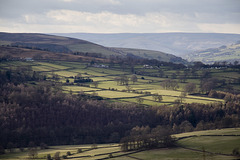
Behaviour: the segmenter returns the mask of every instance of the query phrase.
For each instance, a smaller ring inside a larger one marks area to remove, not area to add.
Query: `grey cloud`
[[[137,17],[147,17],[146,15],[150,13],[156,13],[165,17],[173,24],[175,20],[177,25],[170,26],[166,27],[175,30],[179,30],[179,28],[184,31],[189,30],[193,31],[198,31],[198,24],[240,24],[240,0],[199,0],[201,1],[193,0],[0,0],[0,20],[4,20],[4,22],[9,22],[9,24],[20,23],[33,23],[55,25],[53,24],[62,25],[73,25],[71,24],[62,24],[58,21],[56,21],[46,16],[50,12],[60,10],[66,10],[96,14],[107,12],[116,15],[133,15]],[[137,30],[142,30],[139,26]],[[157,28],[157,26],[153,26],[152,28]],[[159,30],[164,29],[165,28],[159,28]],[[88,24],[81,24],[87,26]],[[108,26],[109,29],[112,26]]]
[[[62,0],[0,0],[0,7],[1,11],[7,11],[11,10],[11,12],[29,12],[31,13],[36,12],[40,12],[48,10],[61,9],[67,9],[72,10],[92,12],[94,13],[103,11],[107,11],[120,14],[141,14],[149,12],[158,12],[165,11],[163,12],[186,13],[192,13],[196,12],[213,13],[239,12],[240,6],[240,0],[203,0],[199,1],[189,0],[144,0],[74,0],[71,2],[65,2]],[[116,5],[113,3],[114,1],[119,2],[119,5]]]

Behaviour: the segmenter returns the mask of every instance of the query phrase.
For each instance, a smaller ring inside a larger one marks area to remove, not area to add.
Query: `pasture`
[[[233,156],[232,155],[232,149],[240,147],[240,128],[226,128],[228,129],[200,131],[172,135],[177,138],[186,137],[177,141],[178,147],[172,148],[162,148],[149,150],[122,152],[119,144],[97,144],[79,145],[57,146],[50,146],[49,149],[43,149],[37,148],[37,159],[46,159],[48,154],[54,157],[55,153],[59,152],[61,157],[65,156],[67,159],[80,160],[94,160],[108,158],[114,160],[132,160],[136,159],[143,160],[156,160],[160,159],[167,160],[193,160],[191,159],[198,160],[206,159],[217,160],[232,160],[238,158]],[[19,149],[15,149],[11,153],[7,151],[5,155],[0,155],[0,159],[8,160],[12,160],[29,159],[28,153],[30,153],[26,147],[22,153]],[[71,154],[67,155],[67,152]]]
[[[62,61],[42,62],[33,61],[29,62],[18,61],[8,62],[1,63],[0,67],[3,68],[10,67],[14,68],[23,67],[29,67],[31,66],[34,71],[46,74],[48,79],[52,81],[53,74],[58,75],[60,79],[59,79],[57,83],[62,83],[63,89],[66,93],[72,91],[76,93],[82,91],[83,91],[89,94],[95,93],[109,100],[114,100],[125,102],[138,103],[137,98],[141,97],[143,100],[142,104],[147,106],[150,105],[174,105],[176,100],[178,99],[182,92],[186,84],[190,83],[195,83],[198,88],[200,84],[200,79],[191,77],[185,80],[186,82],[181,82],[176,79],[171,80],[177,81],[179,87],[174,90],[170,89],[165,89],[160,85],[166,80],[170,80],[171,74],[176,73],[180,74],[177,76],[183,75],[183,71],[177,71],[172,69],[166,66],[163,66],[162,69],[165,73],[165,77],[158,77],[154,76],[154,75],[158,73],[158,69],[156,68],[147,69],[140,65],[135,65],[135,71],[143,71],[148,74],[153,73],[153,76],[148,75],[147,76],[141,75],[136,75],[137,79],[134,83],[131,79],[132,75],[131,71],[127,68],[123,68],[116,64],[112,67],[105,67],[109,64],[102,64],[104,67],[101,67],[101,65],[91,66],[87,63],[73,62]],[[183,98],[183,103],[203,103],[205,104],[219,102],[223,102],[222,99],[209,98],[205,96],[197,95],[188,95]],[[223,77],[226,81],[230,80],[234,80],[240,76],[233,70],[227,69],[223,71],[214,69],[210,70],[210,71],[215,78],[223,79]],[[74,81],[74,77],[79,75],[85,78],[90,77],[97,85],[89,82],[83,87],[78,86]],[[120,76],[126,76],[128,80],[127,79],[127,84],[120,84],[114,79],[122,77]],[[157,94],[163,96],[163,100],[160,102],[155,102],[152,95]],[[70,87],[67,83],[66,85],[67,78],[71,84],[72,83]],[[239,86],[232,86],[238,90]],[[200,74],[204,71],[197,71],[198,74]]]

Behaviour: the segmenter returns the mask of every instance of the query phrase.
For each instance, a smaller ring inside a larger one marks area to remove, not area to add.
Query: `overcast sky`
[[[175,32],[198,32],[231,33],[236,33],[240,34],[240,0],[0,0],[0,32],[30,32],[53,33],[70,33],[77,32],[100,33],[152,33]]]

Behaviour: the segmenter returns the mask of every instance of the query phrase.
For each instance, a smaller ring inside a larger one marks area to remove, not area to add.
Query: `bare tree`
[[[155,94],[153,95],[152,96],[154,100],[154,101],[159,102],[161,102],[163,100],[162,95]]]
[[[56,152],[54,156],[54,160],[60,160],[60,152]]]
[[[145,99],[139,98],[136,99],[139,104],[142,104],[144,100]]]
[[[183,103],[184,99],[185,97],[186,99],[187,93],[185,92],[181,92],[180,97],[179,95],[180,103]]]
[[[136,82],[137,82],[137,77],[134,73],[131,77],[131,82],[132,80],[133,84]]]
[[[99,82],[95,81],[91,84],[93,84],[95,88],[97,88],[99,84]]]
[[[194,83],[189,83],[184,87],[184,91],[188,93],[194,93],[196,90],[196,84]]]
[[[132,89],[133,88],[129,85],[127,85],[125,86],[128,92],[130,92]]]

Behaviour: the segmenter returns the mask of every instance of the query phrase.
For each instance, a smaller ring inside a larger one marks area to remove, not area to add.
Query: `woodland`
[[[89,144],[129,142],[135,141],[136,137],[159,137],[155,135],[160,135],[162,143],[160,144],[168,146],[174,145],[174,140],[169,137],[171,134],[184,132],[235,127],[240,127],[240,97],[237,93],[202,90],[208,93],[210,97],[216,97],[225,99],[223,103],[200,104],[201,103],[177,103],[170,107],[166,105],[158,106],[145,106],[139,103],[110,102],[96,95],[91,95],[82,93],[74,94],[63,92],[60,84],[55,81],[49,81],[45,75],[32,70],[31,68],[25,69],[17,68],[15,69],[5,69],[0,72],[0,131],[0,148],[4,149],[21,148],[34,145],[41,146],[45,146],[73,144]],[[158,144],[151,143],[150,147],[159,147]]]

